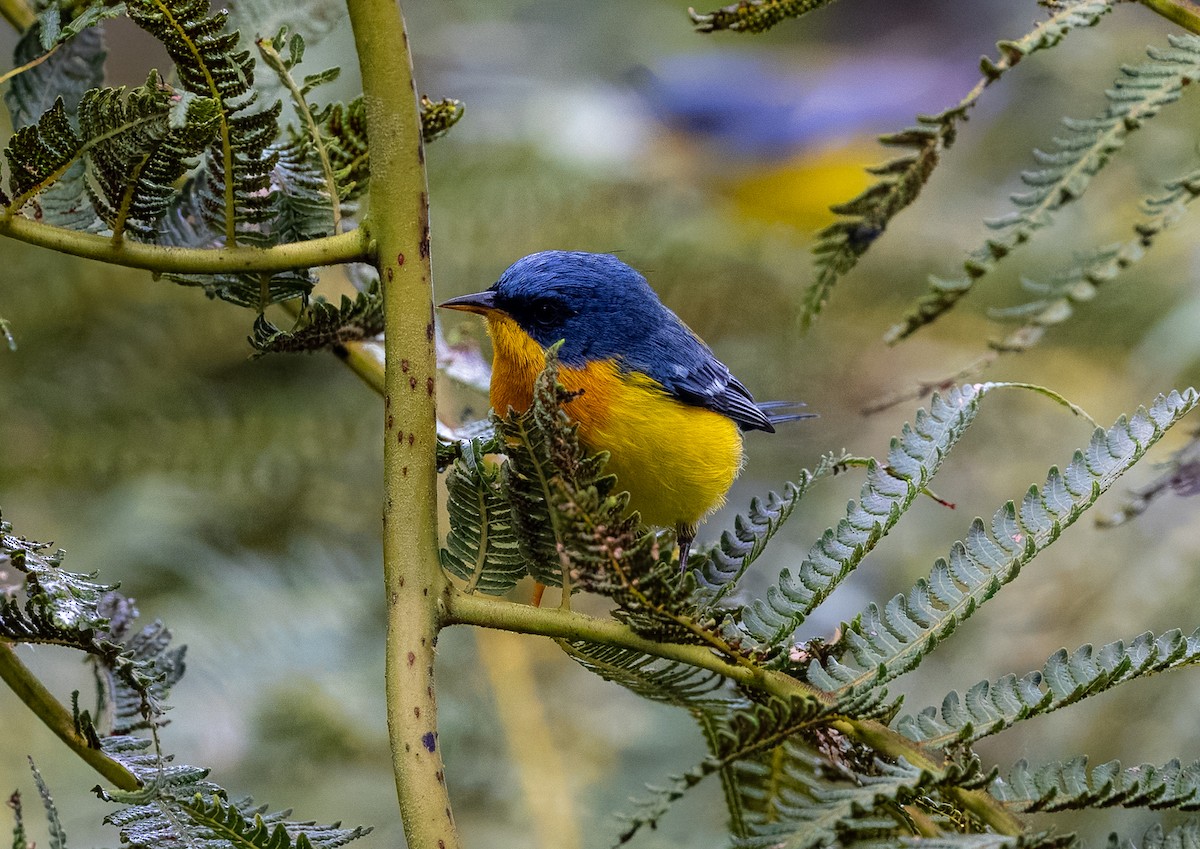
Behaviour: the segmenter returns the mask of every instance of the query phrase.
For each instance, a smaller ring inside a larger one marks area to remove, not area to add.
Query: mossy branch
[[[127,791],[137,791],[141,786],[136,777],[123,766],[89,744],[88,740],[79,732],[74,717],[49,691],[18,658],[11,644],[0,640],[0,677],[25,705],[76,754],[115,787]]]

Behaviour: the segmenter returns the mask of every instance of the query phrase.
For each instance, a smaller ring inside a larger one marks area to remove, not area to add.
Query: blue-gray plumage
[[[528,335],[545,348],[563,339],[558,358],[565,366],[578,368],[590,361],[615,361],[624,373],[639,372],[652,378],[678,400],[723,414],[744,429],[774,432],[774,423],[809,417],[805,414],[770,412],[798,406],[784,402],[756,403],[747,388],[717,359],[709,347],[661,301],[642,275],[612,255],[562,251],[545,251],[527,256],[514,263],[486,293],[493,307],[512,317]]]

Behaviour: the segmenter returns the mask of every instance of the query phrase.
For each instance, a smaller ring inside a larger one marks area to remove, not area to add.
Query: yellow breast
[[[630,492],[632,508],[640,511],[644,521],[656,525],[694,524],[721,505],[742,464],[742,436],[733,420],[714,412],[676,400],[651,378],[638,374],[624,374],[611,362],[591,362],[579,369],[560,367],[559,380],[569,391],[583,391],[564,407],[568,415],[579,424],[580,439],[590,451],[609,451],[610,457],[606,470],[618,476],[619,487]],[[490,398],[493,408],[502,415],[510,408],[522,412],[531,405],[533,380],[545,368],[545,352],[509,318],[495,313],[487,317],[495,351]]]

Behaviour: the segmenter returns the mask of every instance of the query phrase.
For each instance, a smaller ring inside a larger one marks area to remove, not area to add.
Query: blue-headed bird
[[[487,291],[454,298],[439,306],[483,315],[495,349],[489,399],[498,414],[529,409],[534,381],[545,366],[545,350],[559,341],[559,382],[576,396],[563,407],[577,425],[580,441],[590,452],[608,451],[607,471],[613,473],[646,524],[676,528],[683,569],[699,522],[722,504],[743,463],[742,430],[774,431],[774,424],[812,415],[786,411],[801,405],[778,402],[756,403],[747,388],[718,360],[708,346],[661,301],[641,274],[612,255],[546,250],[517,260]]]

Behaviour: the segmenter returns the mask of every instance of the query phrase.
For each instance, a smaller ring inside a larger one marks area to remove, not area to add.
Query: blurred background
[[[831,449],[881,457],[917,402],[864,418],[862,407],[972,363],[999,332],[985,308],[1024,301],[1018,275],[1044,280],[1088,248],[1129,236],[1138,198],[1196,167],[1197,102],[1185,99],[1136,135],[1087,196],[933,329],[894,349],[879,340],[933,273],[950,276],[985,235],[982,219],[1003,214],[1034,146],[1049,147],[1061,117],[1095,114],[1120,64],[1140,61],[1146,43],[1165,44],[1169,24],[1134,3],[1023,64],[983,97],[933,181],[840,287],[813,331],[801,336],[797,322],[814,232],[831,220],[826,208],[863,188],[862,167],[888,158],[872,138],[957,102],[978,80],[978,56],[1027,31],[1043,12],[1034,2],[848,0],[760,37],[693,34],[682,2],[445,1],[406,4],[420,90],[465,101],[465,120],[429,149],[435,279],[439,298],[486,288],[515,258],[546,247],[614,252],[637,269],[761,399],[804,399],[821,418],[747,440],[748,462],[726,509],[700,531],[710,543],[754,495],[778,488]],[[164,745],[184,762],[209,766],[223,786],[309,819],[376,826],[362,846],[402,846],[383,719],[379,528],[381,401],[329,355],[248,358],[252,314],[141,273],[91,264],[5,241],[0,314],[11,322],[18,350],[0,352],[0,506],[19,534],[64,546],[73,571],[99,570],[190,648]],[[441,740],[467,846],[569,848],[610,846],[629,797],[700,760],[704,745],[687,718],[589,676],[544,641],[450,629],[440,639]],[[988,677],[1038,668],[1055,649],[1200,625],[1200,538],[1191,501],[1161,500],[1137,523],[1102,532],[1086,517],[894,691],[912,712]],[[1148,257],[1027,355],[1000,360],[987,377],[1044,383],[1108,423],[1163,391],[1200,381],[1200,293],[1196,225],[1184,221]],[[967,529],[1087,443],[1090,426],[1036,395],[993,395],[934,485],[957,509],[921,502],[806,628],[824,636],[867,604],[905,590]],[[1029,723],[981,746],[989,764],[1088,755],[1132,763],[1200,758],[1200,676],[1177,671]],[[24,757],[32,754],[55,793],[73,847],[116,843],[100,819],[109,809],[86,792],[96,781],[6,690],[0,690],[0,790],[35,795]],[[281,11],[233,3],[247,38],[290,24],[309,36],[308,72],[339,63],[345,73],[326,98],[350,97],[357,85],[349,28],[338,9],[304,0]],[[851,473],[820,484],[746,581],[748,592],[763,588],[843,515],[862,478]],[[700,785],[636,845],[658,849],[725,845],[719,786]],[[108,29],[112,83],[137,83],[166,57],[138,31],[120,21]],[[22,653],[63,698],[91,685],[77,658],[45,649]],[[1098,839],[1114,828],[1134,838],[1157,816],[1132,812],[1055,821]],[[446,381],[440,397],[448,418],[483,416],[487,398]],[[454,315],[443,328],[454,343],[487,344],[479,324]],[[27,823],[38,841],[46,839],[32,802]],[[1157,450],[1160,460],[1187,438],[1182,431]],[[1124,483],[1145,483],[1155,472],[1147,463]],[[0,49],[10,56],[15,37],[1,32]],[[1118,491],[1093,512],[1114,510]]]

